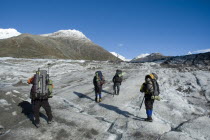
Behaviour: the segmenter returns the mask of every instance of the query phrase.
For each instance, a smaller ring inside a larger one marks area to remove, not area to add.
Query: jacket
[[[122,76],[118,76],[117,73],[113,78],[112,80],[114,84],[118,83],[121,84],[122,80]]]
[[[159,86],[156,80],[158,79],[152,74],[149,75],[148,74],[145,78],[145,82],[141,85],[140,92],[146,93],[145,94],[145,98],[151,98],[152,96],[156,96],[156,94],[159,94]]]

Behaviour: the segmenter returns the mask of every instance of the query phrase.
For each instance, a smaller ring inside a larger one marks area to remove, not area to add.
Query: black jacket
[[[113,80],[112,80],[114,84],[118,84],[117,83],[121,84],[122,80],[122,77],[120,77],[116,74],[113,78]]]

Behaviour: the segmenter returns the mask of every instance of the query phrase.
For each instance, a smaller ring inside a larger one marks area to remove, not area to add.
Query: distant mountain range
[[[154,53],[144,56],[146,57],[142,57],[135,59],[131,60],[130,62],[138,63],[151,62],[160,62],[162,66],[173,67],[191,66],[200,67],[210,69],[210,52],[205,53],[193,54],[181,56],[165,56],[159,53]]]
[[[0,57],[5,57],[28,58],[39,58],[62,59],[73,59],[82,60],[80,59],[87,60],[119,60],[119,59],[98,45],[95,44],[82,33],[80,31],[74,30],[61,30],[57,32],[48,34],[40,35],[23,34],[19,33],[21,35],[15,34],[16,35],[13,34],[14,29],[12,32],[8,32],[7,37],[4,32],[4,39],[0,39]],[[11,37],[12,33],[15,37]]]
[[[144,54],[137,57],[131,60],[131,62],[139,63],[146,62],[151,62],[166,58],[169,56],[165,56],[159,53],[153,53],[151,54]]]
[[[210,52],[206,52],[208,53],[191,54],[192,55],[179,56],[169,57],[165,59],[161,65],[164,66],[168,66],[170,67],[177,66],[175,67],[180,66],[192,66],[201,67],[199,66],[204,67],[209,67],[210,69]]]
[[[185,65],[186,66],[210,66],[210,52],[206,53],[194,54],[183,56],[165,56],[159,53],[146,54],[142,54],[136,57],[130,61],[121,55],[117,53],[113,52],[109,52],[104,49],[98,45],[94,43],[81,32],[77,30],[60,30],[56,32],[47,34],[40,35],[22,34],[14,29],[0,29],[0,57],[28,58],[37,58],[60,59],[64,59],[87,60],[105,60],[120,61],[118,60],[127,61],[137,63],[152,62],[160,60],[163,61],[161,65],[168,66],[172,66],[177,65],[181,66]]]

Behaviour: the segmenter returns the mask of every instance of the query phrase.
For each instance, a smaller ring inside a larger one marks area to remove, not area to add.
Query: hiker
[[[32,88],[31,89],[30,95],[31,101],[33,107],[33,111],[35,119],[35,122],[34,122],[37,128],[40,127],[40,123],[39,114],[40,107],[43,107],[45,110],[48,117],[48,124],[51,124],[52,122],[52,117],[53,119],[51,108],[47,99],[52,97],[52,91],[53,85],[51,80],[49,80],[49,75],[46,70],[42,70],[38,69],[38,70],[34,76],[29,79],[28,80],[28,84],[33,84]]]
[[[114,86],[113,84],[114,94],[119,95],[120,90],[120,86],[123,79],[122,72],[122,70],[116,70],[116,72],[115,77],[114,75],[112,82],[113,80]]]
[[[101,71],[97,71],[96,70],[95,75],[93,79],[94,88],[95,92],[95,101],[97,102],[101,102],[102,100],[101,91],[102,93],[102,86],[105,82],[104,76],[103,76]]]
[[[157,99],[155,100],[160,100],[159,95],[160,91],[159,93],[159,86],[157,82],[158,77],[155,73],[151,73],[151,74],[145,76],[145,81],[142,85],[140,89],[140,93],[141,92],[145,93],[144,97],[145,99],[145,103],[147,118],[144,120],[147,121],[152,122],[153,121],[152,116],[154,100]]]

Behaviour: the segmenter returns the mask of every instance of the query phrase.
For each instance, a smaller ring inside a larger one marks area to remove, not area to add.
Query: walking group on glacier
[[[42,106],[45,110],[48,117],[48,124],[51,124],[53,120],[52,112],[48,99],[53,97],[52,93],[54,86],[49,76],[49,71],[37,69],[39,70],[30,78],[28,80],[28,84],[32,84],[32,87],[30,93],[31,103],[33,108],[33,112],[34,118],[35,118],[34,123],[37,128],[40,127],[39,111]],[[145,76],[145,80],[143,84],[142,84],[140,88],[140,92],[144,93],[144,97],[142,101],[142,104],[144,101],[146,110],[147,117],[144,121],[152,122],[153,121],[152,117],[153,109],[153,105],[155,100],[160,100],[159,93],[160,93],[159,88],[158,81],[157,83],[158,76],[154,73],[152,73]],[[93,80],[94,89],[95,93],[95,102],[100,103],[98,102],[102,102],[102,87],[104,83],[105,85],[105,79],[101,71],[96,71]],[[112,80],[113,84],[113,91],[114,89],[113,95],[119,95],[120,91],[120,87],[123,80],[123,76],[124,74],[121,70],[117,69],[115,74]]]

